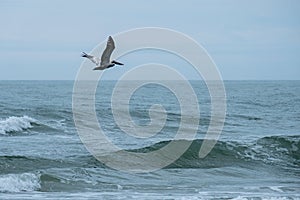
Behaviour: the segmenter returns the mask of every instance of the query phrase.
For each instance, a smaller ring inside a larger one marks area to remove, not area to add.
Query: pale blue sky
[[[83,60],[80,55],[82,51],[89,52],[99,43],[106,39],[108,35],[113,35],[129,29],[141,27],[163,27],[173,29],[184,33],[192,37],[206,49],[217,65],[223,79],[299,79],[300,75],[300,1],[294,0],[262,0],[235,0],[221,1],[213,0],[205,1],[195,0],[187,1],[155,0],[136,0],[76,1],[0,0],[0,80],[11,79],[15,80],[42,79],[75,79],[78,68]],[[130,57],[124,58],[127,66],[131,65]],[[189,78],[194,78],[192,74]]]

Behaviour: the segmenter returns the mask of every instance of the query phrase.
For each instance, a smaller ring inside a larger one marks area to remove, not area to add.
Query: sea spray
[[[0,178],[0,192],[16,192],[33,191],[37,190],[41,188],[39,175],[38,175],[31,173],[24,173],[20,174],[11,174],[1,175]]]
[[[32,123],[36,123],[38,121],[28,116],[16,117],[17,116],[12,116],[5,119],[1,119],[0,122],[0,134],[4,135],[8,133],[21,131],[24,130],[31,128],[32,128]]]

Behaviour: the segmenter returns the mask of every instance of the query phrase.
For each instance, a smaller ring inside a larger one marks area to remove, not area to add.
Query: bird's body
[[[82,57],[88,58],[90,60],[97,65],[96,66],[94,69],[95,70],[103,70],[112,67],[116,65],[123,65],[122,63],[115,61],[114,60],[110,61],[110,57],[112,53],[115,48],[115,45],[113,40],[111,36],[109,36],[106,47],[103,53],[102,54],[101,59],[97,57],[90,55],[89,55],[84,52],[82,53]]]

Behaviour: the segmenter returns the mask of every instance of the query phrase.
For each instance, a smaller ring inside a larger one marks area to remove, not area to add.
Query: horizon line
[[[224,79],[221,81],[300,81],[300,79]],[[0,79],[0,81],[77,81],[74,79]],[[134,80],[122,80],[125,81],[138,81],[145,80],[154,81],[156,80],[148,79],[138,79]],[[185,79],[188,81],[206,81],[202,79],[201,79]],[[103,82],[104,81],[119,81],[119,79],[102,79]],[[175,80],[164,80],[167,81],[183,81],[181,80],[177,80],[173,79]],[[214,80],[210,79],[212,80],[206,80],[207,81],[216,81],[218,80]],[[82,80],[85,81],[94,81],[92,80]],[[102,80],[97,80],[97,81],[101,81]]]

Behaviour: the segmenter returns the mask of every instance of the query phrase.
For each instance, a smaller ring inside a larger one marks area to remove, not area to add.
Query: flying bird
[[[106,47],[102,54],[101,59],[97,57],[90,55],[84,52],[82,52],[82,57],[88,58],[90,60],[94,63],[96,64],[96,67],[92,70],[103,70],[112,67],[116,65],[125,65],[122,63],[118,62],[114,60],[110,61],[110,58],[112,53],[115,48],[115,46],[113,38],[110,36],[109,36]]]

